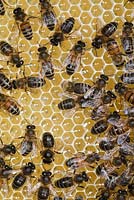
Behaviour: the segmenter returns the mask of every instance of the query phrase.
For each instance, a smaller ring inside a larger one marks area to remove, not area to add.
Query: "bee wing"
[[[18,48],[18,42],[19,38],[20,30],[19,24],[15,22],[12,28],[12,30],[9,36],[8,40],[10,43],[14,48]]]
[[[27,152],[27,147],[28,143],[25,139],[24,142],[23,140],[21,144],[20,151],[21,155],[25,154],[26,150]]]
[[[2,54],[0,54],[0,61],[6,62],[10,60],[9,56],[6,56]]]
[[[30,189],[29,193],[34,193],[40,188],[41,184],[41,182],[38,182],[38,183],[33,186],[34,187],[28,188]],[[32,186],[32,185],[31,184],[31,186]]]
[[[55,25],[57,21],[56,18],[56,16],[53,10],[52,10],[48,12],[46,12],[43,14],[42,15],[42,23],[46,25],[48,27],[52,25],[56,26]]]
[[[73,58],[73,51],[71,50],[63,62],[63,65],[68,66],[66,65],[70,64]]]
[[[36,157],[37,155],[37,146],[36,142],[33,142],[33,146],[32,144],[33,148],[32,153],[32,157]]]
[[[48,61],[49,62],[42,62],[42,65],[40,73],[41,73],[42,77],[45,77],[46,72],[51,71],[49,70],[53,68],[53,67],[52,63]]]
[[[8,184],[7,179],[3,179],[3,184],[2,182],[1,190],[5,193],[3,194],[7,194],[8,196],[9,188]]]

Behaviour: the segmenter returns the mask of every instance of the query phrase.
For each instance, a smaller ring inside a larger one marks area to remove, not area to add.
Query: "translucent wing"
[[[18,44],[20,32],[19,24],[15,22],[13,26],[10,34],[8,40],[11,45],[16,49],[18,49]]]
[[[44,76],[45,78],[45,76],[47,72],[51,72],[51,71],[54,67],[51,62],[47,61],[49,62],[42,62],[41,71],[40,72],[43,78]]]
[[[51,10],[52,11],[45,12],[42,16],[42,23],[46,25],[50,30],[53,30],[55,26],[56,22],[57,22],[55,13]]]

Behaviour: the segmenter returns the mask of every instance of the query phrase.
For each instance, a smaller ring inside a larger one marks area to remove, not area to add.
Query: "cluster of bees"
[[[121,74],[120,81],[114,86],[114,91],[106,90],[106,86],[109,80],[109,76],[105,74],[101,74],[99,78],[91,85],[81,82],[63,81],[62,86],[64,95],[69,96],[58,104],[58,109],[67,111],[72,114],[79,108],[83,109],[90,108],[90,118],[95,122],[90,131],[92,135],[103,136],[103,139],[98,139],[99,147],[103,154],[92,152],[86,154],[82,152],[76,154],[65,162],[69,172],[64,172],[66,175],[56,180],[52,177],[56,176],[49,170],[44,169],[40,176],[36,181],[37,183],[33,185],[31,179],[36,169],[36,165],[31,161],[22,166],[21,169],[13,169],[10,165],[6,163],[6,156],[12,156],[18,151],[13,143],[9,144],[4,144],[1,140],[0,157],[0,177],[3,181],[2,186],[5,193],[8,193],[8,180],[12,178],[12,189],[18,190],[28,181],[27,188],[29,197],[36,192],[38,200],[46,200],[52,195],[54,200],[61,200],[66,198],[57,195],[56,188],[66,189],[71,188],[66,194],[67,198],[77,187],[81,187],[84,182],[88,183],[90,179],[86,171],[78,172],[77,170],[86,166],[95,169],[96,173],[104,182],[104,186],[96,197],[99,200],[107,200],[113,196],[117,200],[127,200],[128,195],[134,196],[134,146],[132,133],[134,126],[134,92],[129,85],[134,84],[134,27],[132,22],[125,22],[123,25],[121,37],[120,36],[123,53],[113,35],[118,27],[118,23],[111,22],[103,26],[92,41],[92,48],[96,50],[104,47],[108,53],[114,65],[118,68],[125,67],[125,73]],[[30,88],[39,88],[46,84],[45,78],[53,81],[55,67],[52,62],[51,55],[45,45],[38,48],[38,54],[41,68],[39,76],[25,76],[25,72],[23,78],[17,78],[11,81],[1,70],[0,75],[0,86],[6,90],[23,89],[26,91]],[[67,18],[64,22],[59,25],[53,8],[49,0],[40,0],[41,18],[43,26],[45,25],[50,31],[54,31],[53,35],[49,37],[49,41],[52,47],[60,45],[64,40],[68,40],[75,24],[75,19],[72,17]],[[82,56],[86,50],[86,43],[79,39],[74,45],[65,59],[63,64],[65,67],[66,73],[70,76],[74,74],[80,66]],[[20,154],[24,157],[31,154],[33,158],[39,149],[37,135],[36,137],[35,125],[27,125],[25,134],[20,144]],[[62,154],[56,150],[54,136],[49,132],[44,132],[40,143],[41,149],[40,153],[43,166],[48,165],[54,162],[55,153]],[[23,34],[26,40],[32,40],[33,36],[32,27],[30,23],[30,18],[37,18],[32,16],[28,16],[20,6],[13,10],[13,14],[18,32]],[[7,60],[7,64],[13,65],[17,68],[21,68],[25,64],[18,51],[7,41],[0,41],[0,52]],[[16,100],[10,96],[0,93],[0,99],[1,107],[12,115],[20,115],[20,107]],[[123,112],[117,110],[114,104],[117,100],[118,95],[125,106]],[[7,4],[4,0],[0,0],[0,15],[5,15],[5,10],[4,6]],[[75,200],[82,200],[83,196],[76,196]],[[13,31],[10,36],[12,40],[15,36]],[[111,106],[113,110],[111,113]],[[133,3],[134,1],[128,0]],[[59,173],[62,174],[61,170]]]

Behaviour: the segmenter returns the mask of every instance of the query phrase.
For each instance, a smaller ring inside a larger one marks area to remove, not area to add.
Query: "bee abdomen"
[[[72,177],[66,177],[62,178],[58,180],[55,182],[55,186],[59,188],[67,188],[73,186],[73,181]]]
[[[3,74],[0,73],[0,86],[8,90],[11,90],[12,89],[12,85],[8,78]]]
[[[24,141],[24,143],[22,143],[22,148],[24,149],[22,155],[23,156],[27,156],[33,149],[33,143],[30,141]],[[23,146],[24,144],[24,148]]]
[[[69,98],[64,100],[58,104],[58,108],[61,110],[65,110],[74,108],[75,106],[75,100],[71,98]]]
[[[54,77],[54,69],[51,69],[51,72],[50,70],[45,73],[45,75],[48,79],[52,80]]]
[[[3,54],[7,56],[9,56],[13,51],[13,47],[12,49],[11,44],[10,46],[7,42],[1,41],[0,44],[0,49],[2,53]]]
[[[66,67],[66,72],[68,75],[72,75],[75,71],[75,67],[76,68],[74,65],[70,64],[69,63]]]
[[[18,174],[14,179],[12,184],[12,188],[15,189],[17,189],[21,187],[21,185],[22,187],[25,182],[26,181],[26,177],[22,174]]]
[[[130,104],[134,105],[134,93],[130,91],[127,91],[124,96],[125,100],[129,102]]]
[[[27,40],[31,40],[33,36],[33,34],[31,26],[29,22],[23,22],[20,26],[22,32],[24,36]]]
[[[94,126],[92,127],[91,132],[93,134],[99,134],[104,132],[104,130],[105,132],[108,127],[108,125],[107,121],[103,120],[99,120],[101,121],[96,122]]]
[[[50,192],[49,193],[49,188],[45,187],[43,187],[41,186],[38,191],[38,200],[47,200],[49,196]]]
[[[91,88],[88,84],[82,83],[75,83],[74,86],[74,92],[78,94],[84,94]]]

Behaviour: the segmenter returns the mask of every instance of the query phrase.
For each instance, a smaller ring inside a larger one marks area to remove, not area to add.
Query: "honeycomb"
[[[40,63],[38,60],[38,54],[37,50],[40,45],[46,45],[51,53],[52,50],[52,59],[55,64],[61,66],[61,68],[55,70],[55,76],[53,80],[46,79],[46,84],[42,88],[36,89],[31,89],[26,92],[22,89],[9,91],[1,89],[1,92],[11,96],[17,100],[21,107],[21,114],[18,116],[13,116],[1,108],[0,113],[1,138],[4,144],[12,142],[17,146],[22,141],[18,138],[25,135],[25,127],[29,124],[34,124],[36,127],[36,134],[38,139],[41,140],[42,134],[47,131],[53,133],[56,144],[56,151],[63,153],[61,154],[55,154],[55,159],[53,163],[47,166],[42,165],[41,157],[39,151],[36,157],[23,157],[17,152],[15,156],[11,158],[10,163],[13,168],[18,169],[25,163],[32,160],[36,165],[36,172],[32,175],[38,178],[44,169],[50,169],[54,173],[59,170],[63,171],[67,171],[67,167],[65,167],[65,161],[73,155],[78,152],[99,151],[96,143],[97,137],[91,134],[90,132],[93,122],[85,110],[78,109],[71,117],[65,115],[65,112],[59,110],[57,104],[64,98],[59,95],[63,92],[61,85],[63,80],[77,81],[91,84],[101,73],[112,75],[116,74],[116,77],[111,77],[107,87],[112,89],[122,71],[116,69],[104,48],[97,51],[97,57],[95,51],[91,47],[92,38],[96,35],[96,31],[100,29],[103,25],[112,21],[115,21],[119,23],[118,31],[120,31],[124,20],[131,20],[134,8],[134,4],[129,2],[126,3],[127,0],[58,0],[51,0],[51,4],[53,5],[55,12],[59,21],[64,21],[67,17],[71,16],[75,18],[76,22],[74,27],[74,31],[69,40],[63,41],[60,47],[51,48],[48,38],[52,34],[46,27],[40,29],[41,24],[40,19],[39,0],[10,0],[6,0],[7,4],[3,3],[6,9],[6,14],[0,17],[1,19],[0,30],[0,40],[4,40],[8,41],[10,35],[13,27],[14,21],[12,10],[17,6],[21,6],[28,15],[35,16],[38,18],[30,19],[33,31],[33,39],[28,41],[20,34],[17,45],[22,57],[24,58],[25,66],[20,70],[13,66],[7,66],[7,62],[1,61],[0,63],[6,75],[11,79],[18,77],[23,77],[23,73],[25,70],[25,76],[38,75],[40,68]],[[77,72],[70,76],[67,75],[62,65],[63,61],[78,38],[86,42],[86,53],[82,56],[81,65]],[[95,169],[88,167],[86,170],[90,178],[89,183],[84,185],[84,189],[79,187],[75,190],[73,192],[71,197],[67,197],[68,200],[73,200],[75,196],[82,195],[84,200],[91,200],[96,199],[96,196],[102,183],[95,173]],[[11,188],[12,178],[8,181],[9,189],[7,194],[0,190],[0,200],[8,199],[9,200],[37,199],[36,194],[27,197],[27,181],[23,188],[16,191]],[[34,178],[31,180],[33,184],[38,180]],[[61,190],[57,190],[59,195],[61,194]],[[53,199],[52,195],[49,199]],[[133,197],[128,199],[134,199]]]

